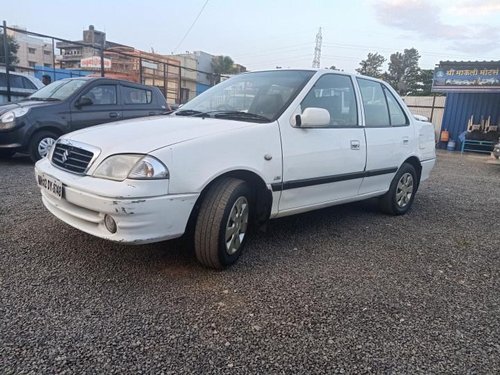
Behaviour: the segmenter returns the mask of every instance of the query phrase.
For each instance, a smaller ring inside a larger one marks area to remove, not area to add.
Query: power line
[[[196,17],[181,40],[176,47],[173,52],[177,52],[177,51],[180,46],[184,41],[194,26],[201,15],[207,4],[208,4],[209,0],[206,0],[204,4]]]

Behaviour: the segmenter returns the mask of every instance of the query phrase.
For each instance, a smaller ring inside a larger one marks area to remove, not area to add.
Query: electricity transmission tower
[[[322,39],[321,26],[316,36],[316,43],[314,53],[314,58],[312,63],[312,67],[315,68],[320,68],[321,49]]]

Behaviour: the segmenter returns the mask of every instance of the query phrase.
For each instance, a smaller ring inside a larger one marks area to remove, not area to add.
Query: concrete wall
[[[438,139],[439,134],[441,130],[445,108],[446,100],[446,96],[407,96],[402,98],[413,114],[425,116],[430,119],[433,124],[435,129],[436,139]]]

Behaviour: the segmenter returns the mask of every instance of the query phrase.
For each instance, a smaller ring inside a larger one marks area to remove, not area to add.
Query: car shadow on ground
[[[377,201],[373,199],[364,201],[341,205],[291,216],[271,221],[266,231],[254,230],[249,234],[248,242],[242,258],[234,267],[235,269],[251,267],[253,262],[259,263],[273,256],[279,257],[286,256],[287,245],[308,237],[317,236],[318,232],[333,237],[344,229],[350,229],[351,223],[359,220],[360,216],[372,216],[381,217],[386,216],[379,212]],[[188,234],[177,239],[150,244],[133,246],[117,244],[88,235],[85,241],[94,243],[100,254],[97,258],[104,262],[114,262],[118,256],[118,263],[124,263],[124,267],[132,266],[135,268],[140,267],[146,273],[158,271],[166,274],[183,275],[188,276],[194,273],[205,272],[214,272],[197,263],[194,250],[193,239]],[[72,229],[75,240],[80,242],[83,240],[75,238],[83,235],[75,229]]]
[[[30,157],[26,154],[16,153],[15,155],[9,158],[0,158],[0,163],[7,165],[17,166],[26,165],[30,165],[30,164],[34,166],[34,164]]]
[[[192,238],[188,236],[152,244],[136,245],[128,245],[111,242],[81,232],[56,220],[48,231],[53,249],[75,266],[75,270],[96,275],[103,280],[108,279],[126,279],[130,277],[144,279],[151,279],[158,275],[162,278],[175,278],[210,277],[215,271],[199,264],[196,260]],[[359,221],[360,217],[374,216],[383,217],[379,212],[376,200],[367,200],[318,210],[279,219],[272,220],[266,232],[255,230],[249,235],[247,246],[241,259],[230,268],[233,272],[242,272],[242,270],[254,270],[269,266],[269,260],[284,261],[288,257],[298,256],[288,251],[293,244],[303,242],[305,238],[312,238],[319,235],[334,237],[351,229],[353,222]],[[85,244],[86,251],[82,251],[82,243]]]

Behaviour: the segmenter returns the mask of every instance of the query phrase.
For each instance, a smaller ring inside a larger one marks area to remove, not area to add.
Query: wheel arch
[[[270,216],[273,198],[272,193],[263,179],[255,172],[243,169],[234,170],[228,171],[216,176],[204,186],[196,202],[192,211],[188,222],[188,226],[194,223],[201,203],[212,186],[221,179],[229,177],[240,179],[248,183],[254,194],[255,213],[253,219],[260,227],[266,224]]]
[[[59,137],[65,133],[57,126],[55,125],[45,125],[41,127],[37,127],[36,130],[35,128],[29,137],[30,140],[36,135],[41,132],[48,131],[48,132],[52,132],[58,136]]]
[[[417,188],[420,183],[421,175],[422,171],[422,167],[419,159],[415,156],[411,156],[405,160],[403,164],[406,163],[407,163],[413,166],[414,167],[417,174]]]

